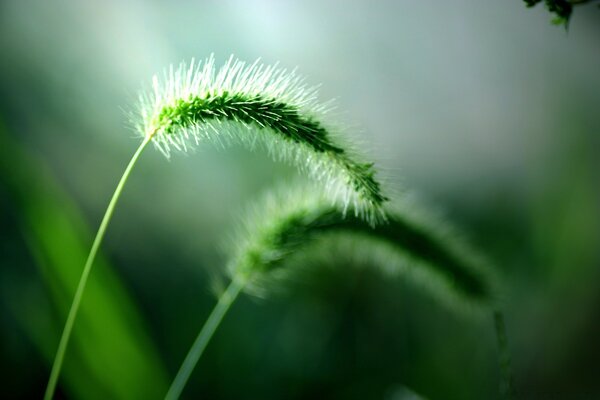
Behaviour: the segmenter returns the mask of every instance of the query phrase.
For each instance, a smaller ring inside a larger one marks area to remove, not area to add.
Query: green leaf
[[[50,365],[56,351],[61,327],[66,317],[90,244],[91,234],[77,208],[59,187],[46,167],[11,138],[0,123],[0,181],[18,213],[16,217],[39,272],[46,291],[33,293],[16,291],[18,293],[11,303],[17,321],[23,328]],[[151,340],[139,311],[125,288],[105,258],[99,256],[92,278],[89,282],[74,331],[74,340],[66,355],[64,370],[59,386],[71,397],[85,399],[147,399],[166,392],[167,382],[165,369]]]

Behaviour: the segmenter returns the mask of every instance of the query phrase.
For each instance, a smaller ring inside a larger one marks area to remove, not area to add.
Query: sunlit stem
[[[179,398],[192,372],[214,333],[232,304],[235,300],[244,286],[246,281],[244,279],[236,278],[230,284],[224,293],[222,294],[213,310],[205,323],[182,364],[165,398],[167,400],[175,400]]]
[[[133,168],[142,152],[151,139],[151,136],[147,136],[137,149],[126,168],[118,184],[107,208],[100,225],[93,243],[78,284],[62,334],[54,361],[44,397],[45,400],[51,400],[54,394],[57,384],[66,351],[71,335],[74,323],[78,313],[83,293],[85,289],[90,272],[99,248],[101,244],[119,198],[127,180]]]

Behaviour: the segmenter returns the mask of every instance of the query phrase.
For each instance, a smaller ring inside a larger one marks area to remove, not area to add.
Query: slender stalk
[[[166,395],[165,400],[175,400],[179,398],[192,372],[216,329],[245,284],[246,280],[234,278],[224,293],[222,294],[213,310],[201,330],[179,370],[169,390]]]
[[[151,139],[149,135],[140,145],[132,157],[123,174],[117,186],[103,217],[90,251],[77,287],[59,344],[43,400],[51,400],[54,394],[67,348],[86,284],[97,253],[105,234],[106,230],[124,186],[133,168],[142,152]]]
[[[505,323],[503,313],[497,310],[493,312],[494,323],[498,345],[501,373],[501,394],[505,400],[512,400],[515,396],[515,391],[513,381],[510,352],[508,346]]]

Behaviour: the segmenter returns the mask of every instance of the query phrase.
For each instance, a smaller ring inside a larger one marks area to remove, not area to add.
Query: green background
[[[141,87],[168,64],[215,54],[218,65],[233,53],[241,59],[298,68],[311,84],[322,84],[321,99],[336,98],[335,120],[344,124],[378,166],[389,190],[397,197],[409,188],[445,212],[497,265],[508,281],[503,297],[518,398],[590,399],[600,397],[600,279],[600,12],[593,4],[576,8],[568,31],[550,24],[551,15],[541,6],[527,10],[521,1],[133,1],[21,1],[0,3],[0,398],[38,398],[42,395],[72,289],[114,186],[140,140],[127,121]],[[186,155],[174,154],[170,161],[151,149],[145,153],[129,181],[103,245],[103,259],[94,267],[73,343],[68,351],[59,396],[70,398],[160,398],[215,301],[212,285],[228,259],[223,246],[245,207],[271,187],[297,174],[293,169],[236,146],[223,152],[207,144]],[[257,301],[244,295],[232,308],[196,369],[183,397],[221,399],[409,398],[474,399],[497,398],[499,374],[491,322],[455,315],[419,290],[367,270],[344,269],[321,276],[318,284]]]

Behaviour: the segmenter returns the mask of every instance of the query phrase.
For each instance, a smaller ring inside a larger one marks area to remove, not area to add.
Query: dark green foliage
[[[545,0],[546,5],[549,11],[557,16],[553,19],[553,23],[558,25],[563,24],[567,26],[570,17],[572,13],[572,5],[568,1],[564,0]],[[532,7],[541,2],[541,0],[524,0],[528,7]]]
[[[551,13],[555,14],[555,17],[552,22],[558,25],[565,25],[565,27],[568,27],[569,21],[573,11],[573,6],[582,4],[590,2],[588,0],[579,0],[575,1],[559,0],[544,0],[547,8]],[[543,1],[541,0],[524,0],[527,6],[528,7],[532,7]]]

